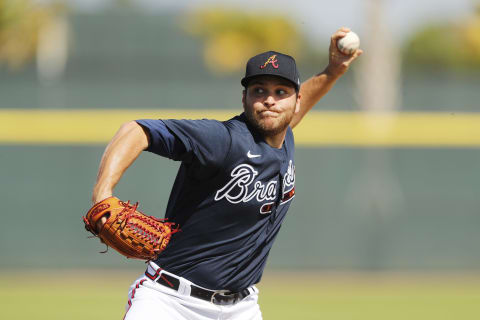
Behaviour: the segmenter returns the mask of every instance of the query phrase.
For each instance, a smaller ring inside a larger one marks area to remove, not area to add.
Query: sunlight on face
[[[295,88],[290,81],[274,76],[259,76],[250,81],[244,93],[242,100],[246,116],[250,124],[256,128],[263,136],[273,136],[281,133],[285,131],[292,120],[295,113],[298,112],[298,97],[296,93]]]

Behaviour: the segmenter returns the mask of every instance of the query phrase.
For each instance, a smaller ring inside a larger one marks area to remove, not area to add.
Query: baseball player
[[[247,63],[245,77],[240,81],[244,88],[242,97],[243,113],[227,121],[205,120],[138,120],[123,124],[107,147],[102,158],[92,199],[94,203],[111,196],[114,188],[126,170],[144,150],[181,162],[168,202],[165,217],[179,225],[182,230],[173,235],[169,244],[155,261],[149,261],[146,272],[136,280],[130,288],[125,320],[148,319],[262,319],[258,302],[258,290],[255,286],[261,279],[268,255],[295,194],[294,138],[292,130],[320,98],[328,92],[338,78],[346,72],[349,66],[363,51],[359,50],[348,56],[338,52],[336,41],[348,32],[348,28],[341,28],[330,37],[329,64],[325,70],[301,84],[295,61],[292,57],[278,52],[270,51],[253,56]]]

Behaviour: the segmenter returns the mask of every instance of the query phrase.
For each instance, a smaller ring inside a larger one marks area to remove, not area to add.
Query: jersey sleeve
[[[174,135],[166,126],[162,120],[144,119],[135,121],[145,130],[149,137],[149,147],[145,150],[173,160],[182,160],[182,157],[186,156],[186,150],[184,145],[181,140]]]
[[[182,161],[189,162],[197,161],[201,166],[218,167],[222,165],[229,151],[231,143],[231,139],[229,131],[221,121],[203,119],[201,120],[163,120],[166,126],[177,138],[181,140],[185,148],[185,154]]]

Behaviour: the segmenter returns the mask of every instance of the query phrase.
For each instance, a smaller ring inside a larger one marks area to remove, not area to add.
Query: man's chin
[[[284,123],[272,123],[267,121],[265,122],[260,122],[255,125],[255,126],[260,132],[263,136],[274,136],[281,133],[288,127],[288,123],[282,122]]]
[[[291,120],[288,122],[288,118],[278,117],[280,118],[274,117],[265,117],[260,119],[256,118],[252,115],[246,113],[247,118],[248,122],[263,136],[266,137],[274,136],[283,132],[288,126]]]

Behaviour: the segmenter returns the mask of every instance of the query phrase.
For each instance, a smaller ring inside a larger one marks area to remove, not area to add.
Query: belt
[[[197,286],[193,284],[190,284],[190,296],[210,302],[217,305],[231,305],[236,303],[240,301],[251,294],[250,289],[245,289],[239,292],[231,292],[215,291],[202,288]],[[148,269],[145,273],[146,276],[160,284],[167,287],[178,291],[180,284],[180,279],[178,278],[162,272],[159,272],[155,275],[148,274]]]

